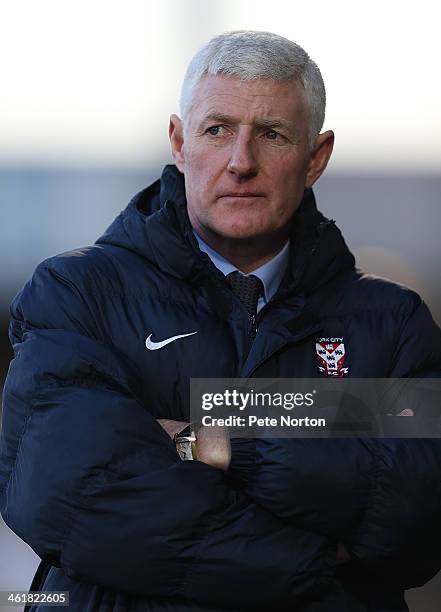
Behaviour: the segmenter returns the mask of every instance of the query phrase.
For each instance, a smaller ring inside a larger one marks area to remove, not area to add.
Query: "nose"
[[[257,174],[258,168],[257,160],[255,156],[254,147],[254,143],[250,133],[239,131],[232,145],[231,154],[227,168],[229,173],[239,179],[253,178]]]

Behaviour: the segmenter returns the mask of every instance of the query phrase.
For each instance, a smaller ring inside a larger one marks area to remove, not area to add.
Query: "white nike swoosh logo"
[[[145,344],[147,349],[152,350],[158,350],[176,340],[179,339],[194,335],[199,332],[193,332],[174,336],[159,342],[155,342],[151,340],[152,333],[147,338]]]

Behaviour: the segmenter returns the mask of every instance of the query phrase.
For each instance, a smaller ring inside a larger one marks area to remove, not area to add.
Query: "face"
[[[312,185],[324,169],[332,150],[332,132],[319,136],[318,150],[311,153],[308,143],[308,110],[305,102],[303,86],[297,82],[280,82],[264,79],[246,82],[236,78],[221,76],[209,76],[202,79],[197,88],[184,125],[177,116],[171,116],[170,131],[172,150],[177,167],[185,175],[186,193],[190,220],[197,233],[210,244],[216,247],[216,241],[257,241],[272,240],[284,243],[288,236],[291,219],[301,200],[305,187]]]

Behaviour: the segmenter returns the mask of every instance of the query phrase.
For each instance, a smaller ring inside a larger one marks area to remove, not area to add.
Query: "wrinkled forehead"
[[[299,80],[281,81],[270,79],[243,80],[236,77],[220,75],[214,76],[204,76],[195,87],[193,98],[187,113],[187,120],[192,123],[198,123],[211,116],[228,116],[235,117],[239,122],[250,123],[261,120],[269,121],[273,119],[292,122],[307,121],[307,108],[303,84]]]

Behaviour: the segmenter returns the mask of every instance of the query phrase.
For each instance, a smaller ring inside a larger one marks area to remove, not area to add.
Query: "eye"
[[[215,126],[212,126],[207,129],[206,132],[212,136],[217,136],[222,135],[224,128],[223,126],[219,125]]]
[[[277,140],[278,137],[281,137],[281,135],[277,132],[274,130],[268,130],[265,134],[266,139],[271,140]]]

